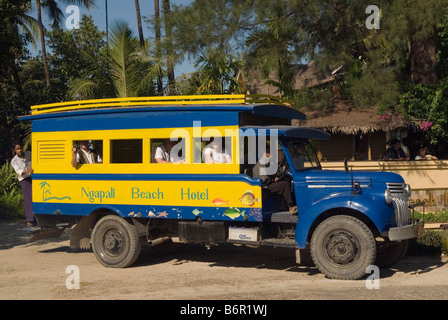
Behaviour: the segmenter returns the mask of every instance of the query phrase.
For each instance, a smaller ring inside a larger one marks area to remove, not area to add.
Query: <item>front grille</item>
[[[394,207],[395,213],[395,217],[396,223],[398,227],[403,226],[409,225],[411,222],[411,216],[409,206],[409,195],[406,189],[406,183],[387,183],[387,186],[392,196],[392,202]]]

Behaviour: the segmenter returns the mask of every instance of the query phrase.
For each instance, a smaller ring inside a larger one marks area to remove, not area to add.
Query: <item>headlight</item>
[[[385,193],[384,197],[385,195],[385,201],[388,205],[389,204],[392,202],[392,197],[391,193],[389,189],[386,189]]]
[[[411,191],[412,193],[411,187],[408,183],[407,185],[406,183],[405,190],[408,194],[409,198],[411,195]]]

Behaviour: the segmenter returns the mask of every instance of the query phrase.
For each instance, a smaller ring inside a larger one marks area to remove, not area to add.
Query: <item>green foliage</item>
[[[133,35],[132,31],[126,23],[118,21],[112,27],[110,35],[110,67],[109,71],[114,87],[116,97],[129,97],[138,96],[145,92],[148,96],[148,91],[152,91],[152,83],[155,73],[151,71],[152,62],[141,49],[139,42]]]
[[[0,167],[0,220],[5,219],[15,219],[24,218],[23,196],[20,187],[20,183],[18,182],[17,175],[12,167],[10,163],[6,163]]]
[[[0,195],[5,195],[13,193],[15,193],[20,190],[20,184],[17,178],[17,175],[10,163],[4,163],[0,168]]]
[[[413,255],[424,255],[439,256],[442,254],[448,254],[447,248],[444,240],[448,235],[448,231],[432,230],[425,230],[421,238],[417,239],[412,239],[409,247],[408,254]]]
[[[427,141],[431,144],[436,144],[441,141],[445,140],[448,133],[448,78],[436,84],[418,84],[413,86],[409,91],[402,95],[401,100],[401,104],[407,114],[414,118],[424,120],[425,124],[420,128],[423,132]]]
[[[199,67],[200,85],[197,90],[197,93],[204,94],[240,93],[242,89],[241,85],[235,77],[238,70],[242,65],[241,61],[236,60],[233,56],[216,49],[208,49],[198,57],[195,63],[195,68]]]
[[[448,222],[448,211],[443,211],[431,212],[423,214],[424,213],[420,212],[416,211],[414,217],[428,223],[435,223],[439,222],[441,223]]]

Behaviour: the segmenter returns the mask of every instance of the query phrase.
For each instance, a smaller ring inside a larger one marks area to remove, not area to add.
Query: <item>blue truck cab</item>
[[[72,228],[70,243],[71,248],[91,248],[99,262],[107,267],[126,267],[132,265],[138,257],[142,246],[162,247],[193,243],[209,246],[228,244],[293,248],[299,258],[301,251],[309,250],[316,267],[330,279],[357,279],[364,276],[369,265],[391,266],[406,253],[409,239],[415,238],[423,224],[412,218],[409,205],[410,189],[401,176],[393,173],[352,171],[347,167],[343,171],[322,170],[312,142],[317,139],[330,139],[328,134],[312,128],[290,126],[291,119],[304,119],[305,115],[272,98],[258,100],[242,95],[221,95],[107,99],[67,102],[32,107],[32,114],[20,118],[32,122],[33,194],[33,208],[40,227],[31,240],[59,236],[65,228]],[[274,160],[269,181],[285,181],[297,206],[297,212],[291,212],[285,207],[283,198],[272,192],[254,173],[255,166],[262,156],[268,143]],[[175,141],[177,161],[157,162],[155,156],[168,140]],[[76,163],[80,142],[101,156],[101,161]],[[226,160],[221,163],[208,163],[211,140],[219,142]]]

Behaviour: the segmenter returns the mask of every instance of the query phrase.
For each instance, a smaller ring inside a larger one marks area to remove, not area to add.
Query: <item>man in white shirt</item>
[[[71,162],[72,166],[76,168],[77,164],[88,164],[101,163],[102,161],[101,157],[93,150],[92,151],[89,147],[88,141],[83,141],[79,142],[80,145],[79,149],[78,147],[73,147],[72,151],[73,153]]]
[[[180,142],[176,141],[167,140],[157,147],[156,147],[154,155],[154,159],[156,163],[173,163],[177,164],[181,163],[185,163],[184,156],[180,157],[176,154],[180,151],[178,150],[183,150],[184,153],[184,151],[182,147],[182,143],[180,143],[175,149],[174,147]]]
[[[35,220],[33,212],[32,195],[32,183],[31,176],[34,171],[31,166],[31,153],[28,151],[24,152],[22,147],[20,144],[16,144],[14,148],[15,155],[11,161],[11,164],[18,176],[18,179],[20,183],[22,192],[24,197],[24,203],[25,215],[27,222],[28,226],[33,226]]]

